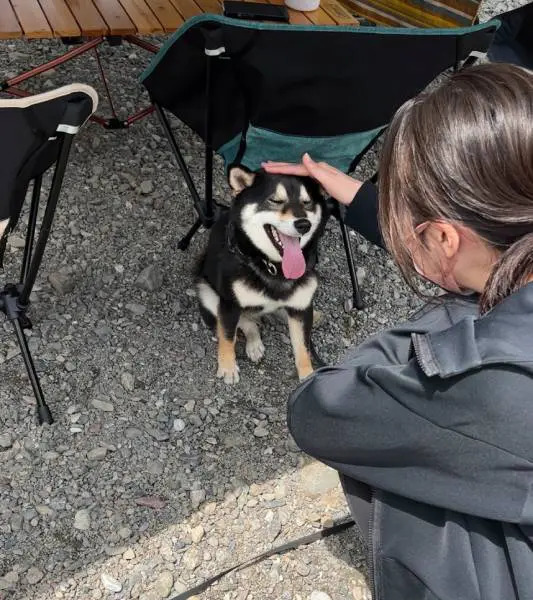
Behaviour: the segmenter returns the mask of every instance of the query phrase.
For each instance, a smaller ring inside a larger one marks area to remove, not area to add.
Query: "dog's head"
[[[319,185],[312,178],[269,174],[262,171],[253,172],[242,166],[235,166],[230,168],[228,176],[235,198],[232,208],[232,217],[237,227],[241,230],[255,247],[273,262],[281,262],[284,276],[288,279],[298,279],[306,272],[306,251],[311,248],[322,233],[327,219],[327,206],[324,194]]]

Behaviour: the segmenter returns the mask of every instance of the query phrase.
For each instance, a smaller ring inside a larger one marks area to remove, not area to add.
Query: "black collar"
[[[249,256],[242,252],[235,235],[235,224],[229,220],[226,231],[226,243],[228,250],[238,258],[241,263],[252,268],[252,269],[257,270],[263,275],[267,275],[271,277],[278,277],[281,272],[280,266],[261,256],[255,257]]]

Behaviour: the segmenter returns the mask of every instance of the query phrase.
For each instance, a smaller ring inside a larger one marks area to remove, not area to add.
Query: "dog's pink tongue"
[[[298,279],[305,273],[306,265],[305,260],[300,245],[300,239],[296,237],[288,236],[277,230],[283,245],[282,270],[286,279]]]

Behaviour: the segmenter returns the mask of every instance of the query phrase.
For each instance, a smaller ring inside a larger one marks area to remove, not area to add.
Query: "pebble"
[[[318,496],[339,485],[338,473],[333,469],[317,462],[313,462],[303,467],[300,472],[300,481],[303,491],[310,496]]]
[[[135,385],[135,381],[134,377],[131,373],[127,372],[123,372],[120,379],[123,387],[126,391],[130,392],[134,391]]]
[[[106,573],[102,573],[100,578],[103,585],[105,589],[111,592],[117,593],[122,590],[122,584],[116,579],[110,575]]]
[[[132,533],[132,531],[130,527],[124,526],[126,527],[121,527],[117,532],[120,538],[125,539],[131,537]]]
[[[164,466],[162,462],[154,460],[150,460],[147,464],[147,472],[153,475],[154,475],[158,476],[163,474],[164,470]]]
[[[202,525],[199,525],[191,529],[191,538],[193,543],[199,543],[205,535],[205,531]]]
[[[99,410],[106,412],[112,412],[114,409],[114,405],[110,402],[103,400],[98,399],[94,399],[91,403],[93,407]]]
[[[27,582],[31,585],[34,585],[38,583],[43,579],[44,575],[42,571],[35,567],[30,567],[26,573],[26,578]]]
[[[126,429],[125,434],[126,438],[131,440],[139,437],[142,435],[142,431],[139,429],[134,427],[130,427]]]
[[[310,593],[309,600],[331,600],[331,597],[326,593],[322,591],[318,591],[314,590],[311,594]]]
[[[63,295],[67,294],[74,290],[75,284],[74,280],[68,272],[64,271],[57,271],[49,274],[48,279],[52,287],[58,294]]]
[[[260,438],[268,436],[269,433],[268,430],[261,424],[255,428],[253,432],[254,436]]]
[[[178,432],[180,432],[184,430],[186,426],[185,420],[177,418],[179,419],[174,419],[173,425],[173,429]]]
[[[87,453],[87,458],[90,460],[102,460],[106,457],[108,450],[107,448],[103,447],[99,447],[91,450]]]
[[[135,303],[128,303],[130,304],[126,304],[125,308],[133,314],[135,315],[140,316],[144,315],[146,311],[146,307],[144,305]]]
[[[205,490],[201,489],[196,489],[198,490],[191,490],[190,495],[191,504],[193,508],[194,509],[198,508],[203,501],[204,501],[206,497],[206,493]]]
[[[147,291],[152,292],[159,290],[162,286],[163,282],[163,275],[160,269],[157,265],[150,265],[143,270],[139,275],[136,280],[135,285],[140,288]]]
[[[193,571],[201,564],[202,560],[202,556],[200,550],[196,547],[192,547],[188,550],[187,550],[183,556],[182,563],[183,567],[189,571]]]
[[[144,195],[148,195],[152,193],[154,189],[154,185],[152,181],[150,180],[145,180],[143,181],[142,181],[139,187],[140,192]]]
[[[168,571],[162,571],[159,575],[155,581],[151,586],[150,591],[157,600],[166,598],[171,594],[174,583],[174,578],[172,572]]]
[[[74,522],[74,528],[81,531],[87,531],[90,527],[90,512],[86,509],[82,509],[77,511],[75,515]]]
[[[146,427],[146,432],[153,438],[157,441],[161,442],[163,441],[167,441],[169,438],[169,434],[165,432],[158,429]]]
[[[10,432],[5,432],[7,433],[0,434],[0,450],[6,450],[11,448],[13,444],[13,440],[12,436]]]
[[[25,239],[22,238],[15,235],[13,235],[9,237],[9,247],[17,249],[21,249],[25,247]]]
[[[134,550],[130,548],[129,548],[123,553],[122,557],[126,560],[130,560],[134,559],[136,555],[135,554]]]

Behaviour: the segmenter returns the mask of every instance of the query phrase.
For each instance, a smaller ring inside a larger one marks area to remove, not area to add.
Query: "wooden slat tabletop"
[[[29,38],[76,37],[95,37],[105,35],[123,36],[128,34],[149,35],[173,32],[189,18],[204,13],[223,14],[223,0],[0,0],[0,39],[23,37]],[[322,0],[319,10],[305,13],[289,9],[290,23],[309,25],[357,25],[358,21],[340,4],[339,0]],[[269,2],[273,4],[283,4],[284,0],[256,0]]]

